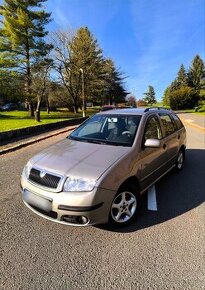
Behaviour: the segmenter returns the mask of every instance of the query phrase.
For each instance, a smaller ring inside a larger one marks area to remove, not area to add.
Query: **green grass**
[[[183,110],[179,110],[179,112],[187,113],[191,113],[199,115],[204,115],[205,117],[205,112],[195,112],[195,110],[193,109],[187,109]],[[176,113],[178,112],[176,111],[175,111]]]
[[[0,132],[3,132],[21,128],[31,127],[34,126],[46,124],[53,123],[66,120],[77,117],[82,117],[82,112],[75,114],[64,110],[60,112],[50,112],[50,114],[46,114],[48,113],[44,111],[41,112],[41,122],[37,122],[32,118],[30,117],[28,112],[26,111],[18,111],[4,112],[0,112]],[[91,115],[95,112],[92,110],[87,110],[87,115]]]

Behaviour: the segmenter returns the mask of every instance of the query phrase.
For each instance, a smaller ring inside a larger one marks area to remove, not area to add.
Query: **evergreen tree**
[[[18,73],[14,72],[4,69],[0,69],[0,97],[4,103],[5,103],[13,102],[11,103],[23,102],[24,100],[24,98],[21,89],[22,84],[21,79],[21,78]]]
[[[47,54],[51,47],[50,45],[46,44],[44,39],[48,32],[45,29],[45,25],[49,23],[51,14],[45,12],[42,3],[48,0],[4,0],[3,4],[0,7],[0,15],[3,15],[2,24],[0,30],[0,65],[3,67],[8,67],[21,73],[24,80],[24,86],[27,99],[30,106],[31,115],[33,116],[34,114],[32,99],[32,71],[33,67],[40,63]]]
[[[170,92],[174,91],[179,88],[179,85],[176,79],[171,83],[171,85],[169,87]]]
[[[190,84],[194,89],[198,91],[200,90],[202,81],[205,76],[205,68],[203,60],[201,59],[199,55],[196,55],[193,60],[192,63],[192,64],[189,70],[189,74]]]
[[[170,86],[169,86],[165,89],[164,94],[164,95],[162,99],[163,106],[170,106],[170,93],[173,91],[170,90]]]
[[[155,96],[155,92],[153,86],[149,85],[148,88],[148,90],[145,94],[144,92],[145,97],[143,99],[147,104],[152,106],[153,104],[157,102]]]
[[[169,98],[169,102],[170,106],[173,110],[190,109],[191,109],[197,105],[199,99],[199,95],[196,90],[188,86],[183,86],[178,89],[170,93]]]
[[[173,81],[169,87],[169,91],[172,92],[178,89],[183,86],[187,86],[189,82],[189,79],[184,66],[183,63],[180,67],[179,72],[178,70],[177,76],[174,81]]]
[[[184,65],[182,64],[180,67],[180,68],[178,72],[176,80],[178,88],[180,88],[182,86],[187,86],[188,84],[188,76],[185,69]]]
[[[76,84],[76,94],[79,93],[79,72],[83,73],[84,89],[85,99],[91,101],[98,95],[103,83],[103,60],[102,49],[100,49],[97,41],[91,33],[87,27],[81,27],[73,38],[70,45],[70,68],[72,75],[73,80]],[[80,92],[81,90],[81,86],[82,78],[80,78]]]
[[[125,102],[125,98],[128,93],[129,92],[126,92],[123,86],[123,78],[124,80],[122,73],[118,70],[116,68],[114,62],[110,59],[106,59],[104,62],[104,77],[103,75],[104,82],[103,87],[104,85],[103,91],[101,91],[101,96],[103,96],[103,98],[102,102],[112,104],[114,101],[114,103],[121,102]]]

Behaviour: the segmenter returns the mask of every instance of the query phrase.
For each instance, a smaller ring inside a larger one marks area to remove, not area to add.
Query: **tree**
[[[196,55],[193,60],[192,63],[192,64],[189,70],[189,74],[190,84],[195,90],[199,92],[200,88],[201,90],[202,81],[205,76],[205,69],[203,60],[201,59],[199,55]]]
[[[4,0],[3,5],[0,6],[0,13],[3,17],[2,24],[0,30],[0,60],[1,66],[15,70],[22,74],[24,81],[24,86],[25,92],[30,108],[31,115],[34,116],[32,86],[32,68],[43,59],[51,48],[51,45],[46,44],[44,39],[48,32],[45,29],[45,25],[49,23],[51,13],[46,13],[42,5],[46,0]]]
[[[84,84],[85,91],[84,91],[86,99],[92,101],[95,96],[98,95],[102,87],[103,81],[103,58],[102,49],[100,48],[98,43],[87,27],[81,27],[73,38],[71,42],[70,49],[71,52],[70,57],[71,62],[70,67],[75,79],[77,79],[79,75],[79,71],[82,69],[83,70]]]
[[[179,72],[178,70],[177,76],[174,80],[169,87],[170,92],[172,92],[178,89],[182,86],[187,86],[189,84],[189,80],[188,75],[186,72],[184,65],[182,64],[180,67]]]
[[[171,86],[170,84],[169,89],[171,92],[174,91],[179,88],[179,85],[176,79],[173,81],[172,80]]]
[[[15,102],[13,103],[22,102],[24,99],[24,97],[22,93],[21,88],[22,84],[21,77],[18,73],[14,72],[4,69],[0,69],[0,97],[4,103]]]
[[[148,90],[145,94],[144,92],[145,97],[143,99],[147,104],[152,106],[153,104],[157,102],[155,96],[155,92],[153,86],[149,85],[148,88]]]
[[[166,89],[164,93],[163,100],[163,105],[170,105],[173,109],[177,109],[192,108],[197,105],[197,104],[200,99],[203,100],[205,84],[205,73],[204,64],[202,60],[199,55],[196,55],[193,60],[190,68],[188,74],[182,64],[175,79]]]
[[[110,104],[119,102],[125,102],[125,98],[128,93],[124,88],[123,85],[123,78],[124,80],[122,73],[118,70],[116,68],[114,63],[112,59],[106,59],[104,60],[103,71],[103,87],[100,91],[101,101],[101,105],[104,103],[108,103]]]
[[[196,106],[198,102],[199,98],[199,94],[196,91],[196,90],[187,86],[183,86],[185,87],[180,87],[180,88],[174,91],[169,93],[169,101],[170,107],[174,110],[186,109],[190,109]]]
[[[137,102],[137,107],[142,107],[146,106],[146,102],[142,99],[139,99]]]
[[[177,86],[179,89],[182,86],[187,86],[188,84],[188,76],[185,69],[184,65],[182,64],[180,67],[180,68],[178,72],[176,80]]]
[[[72,31],[63,32],[59,31],[54,33],[52,37],[54,43],[55,51],[55,65],[56,69],[59,73],[60,79],[67,92],[67,97],[71,99],[73,104],[73,108],[76,113],[78,112],[78,108],[82,105],[82,101],[80,97],[82,92],[82,80],[84,85],[84,90],[85,96],[87,100],[91,100],[98,92],[103,80],[102,77],[103,62],[102,51],[99,47],[97,41],[90,32],[87,27],[82,27],[75,33]],[[83,75],[79,74],[83,73]]]
[[[170,106],[170,96],[171,92],[175,91],[173,90],[171,90],[171,86],[169,86],[169,88],[168,86],[164,92],[163,99],[162,97],[163,106]]]
[[[82,101],[81,97],[82,93],[82,85],[84,85],[84,93],[86,101],[88,101],[100,104],[107,102],[111,103],[124,101],[127,94],[123,86],[123,79],[122,74],[115,66],[114,62],[110,59],[104,59],[103,56],[102,51],[99,47],[98,42],[90,32],[87,27],[82,27],[75,32],[73,31],[57,31],[51,35],[54,48],[55,67],[59,76],[59,80],[65,89],[67,97],[67,103],[69,107],[71,103],[75,112],[77,112],[79,107],[82,106]]]
[[[35,118],[37,122],[40,122],[40,112],[41,106],[43,99],[47,104],[47,110],[49,113],[48,98],[49,91],[50,85],[49,75],[52,65],[52,60],[48,58],[44,60],[44,63],[41,63],[39,67],[38,65],[35,69],[35,73],[33,73],[33,77],[31,89],[35,94],[37,98],[37,104],[35,114]]]
[[[128,105],[134,108],[136,108],[136,98],[135,97],[131,95],[128,99]]]

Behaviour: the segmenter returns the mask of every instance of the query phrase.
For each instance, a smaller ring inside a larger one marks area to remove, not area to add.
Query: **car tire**
[[[175,172],[179,172],[181,171],[184,164],[185,156],[185,154],[183,150],[181,148],[180,151],[178,153],[175,166]]]
[[[126,226],[135,220],[138,211],[139,197],[139,192],[137,188],[137,187],[132,184],[128,184],[124,186],[123,186],[119,189],[112,202],[110,210],[109,224],[114,226],[117,227],[122,227]]]

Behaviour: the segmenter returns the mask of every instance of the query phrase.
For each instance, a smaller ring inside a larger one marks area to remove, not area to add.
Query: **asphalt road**
[[[158,212],[147,211],[147,197],[144,196],[138,217],[134,224],[120,231],[103,227],[91,227],[83,228],[60,225],[37,216],[24,206],[21,199],[19,182],[22,169],[29,158],[42,149],[65,137],[66,134],[59,135],[13,152],[0,156],[0,202],[1,206],[0,215],[0,290],[19,289],[23,290],[42,289],[79,289],[123,289],[127,290],[136,289],[175,289],[180,290],[187,289],[196,290],[205,289],[205,249],[204,245],[205,237],[205,208],[204,204],[205,194],[205,132],[185,122],[187,130],[188,140],[187,158],[183,171],[179,174],[170,173],[156,185]]]

